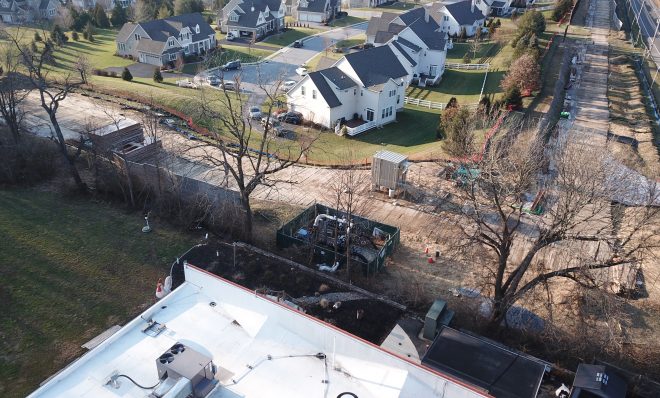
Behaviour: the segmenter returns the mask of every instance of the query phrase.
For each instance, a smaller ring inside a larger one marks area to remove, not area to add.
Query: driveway
[[[304,39],[304,44],[302,48],[285,47],[267,58],[264,62],[254,65],[244,65],[241,71],[228,71],[223,73],[223,79],[228,80],[233,80],[238,77],[244,90],[248,92],[259,93],[259,85],[268,86],[279,80],[298,80],[302,78],[295,73],[295,69],[337,42],[366,32],[368,22],[363,22],[352,26],[334,29]]]

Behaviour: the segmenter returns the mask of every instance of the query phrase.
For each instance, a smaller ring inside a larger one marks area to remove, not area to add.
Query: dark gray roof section
[[[257,23],[260,12],[264,12],[267,6],[271,12],[279,10],[280,5],[280,1],[276,0],[247,0],[242,2],[238,1],[231,1],[222,9],[222,17],[225,18],[225,24],[229,26],[236,26],[248,28],[253,28],[257,27]],[[236,13],[239,17],[237,22],[227,20],[229,15],[236,7],[239,7],[242,12],[237,10]],[[270,13],[268,13],[265,18],[265,24],[276,18]]]
[[[377,32],[374,39],[374,43],[381,44],[383,44],[392,39],[394,35],[392,33],[385,31],[381,31]]]
[[[353,87],[357,86],[357,83],[337,67],[331,67],[319,71],[322,75],[336,86],[341,90],[344,90]]]
[[[388,46],[379,46],[354,53],[345,55],[345,58],[351,66],[364,86],[368,87],[385,83],[390,79],[397,79],[406,76],[407,72],[392,49]]]
[[[400,43],[399,44],[403,45],[416,52],[420,51],[421,49],[422,48],[401,37],[400,37],[396,40]]]
[[[215,33],[211,27],[202,16],[200,13],[191,13],[162,19],[145,22],[139,24],[153,41],[166,42],[169,36],[178,37],[181,29],[188,26],[192,32],[192,41],[199,41],[209,37]],[[194,29],[197,24],[200,28],[200,33],[195,33]]]
[[[481,10],[474,6],[474,11],[471,10],[471,0],[465,0],[454,3],[445,5],[448,11],[457,22],[461,25],[473,25],[475,21],[486,19]]]
[[[330,86],[324,77],[322,71],[318,71],[309,73],[308,75],[318,89],[320,94],[324,99],[330,108],[341,106],[342,104],[339,100]]]
[[[505,6],[506,2],[504,1],[494,1],[491,6],[491,7],[496,8],[501,8]]]
[[[162,54],[165,46],[165,42],[151,40],[147,38],[141,38],[138,42],[136,48],[137,51],[151,54],[158,55]],[[179,48],[181,47],[176,47]]]
[[[410,62],[412,66],[416,66],[417,64],[414,60],[401,45],[400,45],[398,40],[392,42],[392,46],[393,44],[397,50],[402,53],[403,56]]]
[[[422,363],[436,370],[453,375],[467,382],[486,389],[491,395],[500,398],[536,398],[547,364],[540,360],[531,356],[515,352],[505,347],[480,337],[455,330],[447,327],[443,327],[422,360]]]
[[[418,20],[409,25],[409,28],[427,45],[429,49],[436,50],[444,50],[446,45],[446,32],[439,32],[435,30],[439,28],[438,27],[434,20],[430,19],[428,23],[423,20]]]
[[[312,12],[321,13],[325,12],[326,6],[330,6],[328,0],[308,0],[307,3],[307,7],[302,7],[300,2],[297,9],[300,11]]]
[[[409,25],[415,21],[419,19],[424,19],[425,12],[423,7],[419,7],[411,10],[398,16],[404,24]]]
[[[580,364],[575,375],[571,396],[571,398],[578,398],[582,396],[608,398],[626,398],[627,384],[620,375],[616,373],[609,367],[602,365]]]

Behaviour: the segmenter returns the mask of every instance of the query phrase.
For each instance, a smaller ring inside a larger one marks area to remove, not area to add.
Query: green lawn
[[[460,104],[467,104],[479,102],[479,95],[486,75],[486,71],[465,71],[451,70],[447,69],[444,73],[441,81],[436,87],[428,87],[422,88],[411,85],[408,89],[407,96],[420,99],[443,103],[447,103],[451,97],[456,97]],[[502,93],[499,83],[504,75],[504,71],[488,72],[488,74],[483,94],[496,96]]]
[[[32,189],[0,190],[0,235],[2,239],[0,250],[0,299],[4,312],[0,322],[2,355],[0,359],[0,397],[23,397],[38,387],[39,383],[83,353],[81,345],[114,324],[124,324],[154,301],[154,291],[157,278],[167,275],[172,261],[195,242],[192,236],[184,235],[156,221],[152,223],[154,231],[149,234],[142,233],[143,219],[140,214],[128,214],[124,211],[95,201],[67,197]]]
[[[329,26],[334,27],[343,27],[348,26],[367,21],[366,19],[352,16],[347,16],[339,19],[335,19],[330,22]]]
[[[386,125],[380,129],[374,129],[353,138],[337,136],[334,132],[325,132],[321,134],[310,156],[310,160],[321,163],[331,164],[339,162],[346,158],[346,152],[350,149],[352,157],[357,161],[371,158],[376,151],[385,149],[410,155],[417,158],[426,158],[442,156],[444,153],[442,149],[442,142],[436,139],[436,128],[438,120],[438,113],[405,107],[404,111],[397,114],[397,122]]]
[[[479,44],[478,49],[475,55],[471,47],[473,43],[454,43],[453,48],[447,51],[447,57],[446,62],[455,63],[463,63],[463,57],[467,52],[472,59],[470,63],[485,63],[481,61],[488,61],[486,58],[490,57],[498,51],[500,47],[499,43],[492,41],[490,42],[483,42]]]
[[[362,44],[366,41],[366,34],[362,34],[354,36],[344,40],[341,40],[335,43],[335,47],[342,48],[348,48]]]
[[[195,74],[202,70],[217,66],[221,66],[230,61],[239,60],[243,63],[251,63],[259,61],[275,52],[262,49],[231,45],[222,45],[222,52],[218,52],[205,63],[203,64],[197,63],[184,65],[182,72],[188,74]]]
[[[277,47],[284,47],[289,45],[293,43],[294,41],[299,40],[311,35],[321,32],[321,29],[310,28],[296,27],[292,27],[284,32],[272,35],[268,37],[258,44],[267,45],[271,44]]]

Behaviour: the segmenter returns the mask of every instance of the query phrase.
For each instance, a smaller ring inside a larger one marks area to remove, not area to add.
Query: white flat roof
[[[119,379],[120,386],[117,390],[106,383],[114,373],[126,374],[142,385],[148,386],[158,383],[156,359],[175,343],[180,342],[210,357],[220,370],[216,375],[219,385],[208,397],[336,397],[344,392],[350,392],[361,398],[413,397],[418,398],[434,397],[457,398],[490,396],[482,390],[409,361],[314,318],[190,265],[185,265],[186,282],[113,335],[42,385],[29,398],[46,397],[145,398],[151,391],[139,388],[125,379]],[[142,332],[151,318],[167,328],[154,338]],[[314,357],[318,353],[325,353],[325,360]]]

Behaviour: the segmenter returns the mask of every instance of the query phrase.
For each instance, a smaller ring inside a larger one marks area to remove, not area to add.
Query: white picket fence
[[[408,97],[404,97],[404,104],[408,104],[426,108],[431,109],[437,109],[442,110],[446,108],[446,103],[443,103],[426,100],[415,98]],[[470,109],[476,109],[479,104],[477,103],[470,104],[459,104],[462,106],[466,107]]]
[[[376,123],[372,121],[371,122],[365,123],[358,126],[354,128],[351,128],[347,127],[347,132],[345,133],[349,136],[355,136],[373,128],[376,127]]]
[[[488,70],[490,66],[490,64],[489,63],[481,64],[475,64],[455,63],[446,63],[445,66],[446,69],[470,70]]]

